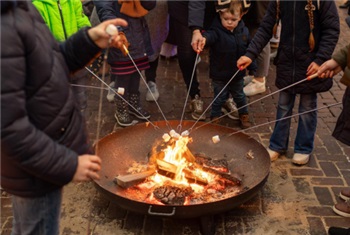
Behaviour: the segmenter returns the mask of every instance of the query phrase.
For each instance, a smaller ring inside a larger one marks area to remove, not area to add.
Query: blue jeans
[[[230,83],[222,92],[220,91],[224,88],[227,83],[228,82],[212,80],[212,83],[214,91],[214,97],[215,101],[213,102],[211,112],[211,116],[212,118],[216,117],[220,117],[222,115],[221,110],[222,106],[224,105],[230,94],[231,94],[232,97],[237,106],[239,114],[248,114],[248,109],[246,105],[247,104],[246,99],[246,97],[243,91],[244,82],[243,78],[236,79],[238,80],[233,79]],[[219,96],[217,95],[221,92],[221,94]]]
[[[316,130],[317,122],[317,111],[307,113],[299,116],[296,138],[294,144],[294,153],[309,154],[312,152],[314,145],[314,138]],[[272,135],[270,139],[270,143],[269,148],[274,151],[282,153],[287,151],[290,132],[291,118],[288,118],[283,120],[276,122]],[[291,94],[281,90],[279,97],[276,120],[292,115],[292,112],[296,98],[296,94]],[[311,94],[300,94],[300,100],[299,104],[298,113],[300,113],[317,108],[317,96],[316,92]]]
[[[13,226],[11,235],[59,235],[59,225],[60,213],[62,197],[62,189],[59,189],[40,197],[28,198],[16,196],[12,195],[13,215],[14,215],[13,222]]]

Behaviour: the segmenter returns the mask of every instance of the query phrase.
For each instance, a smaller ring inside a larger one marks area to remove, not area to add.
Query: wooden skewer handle
[[[317,77],[319,75],[316,73],[307,77],[307,80],[312,80],[312,79]]]

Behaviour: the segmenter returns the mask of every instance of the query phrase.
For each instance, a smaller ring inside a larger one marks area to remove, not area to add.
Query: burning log
[[[189,187],[185,187],[168,185],[163,185],[163,186],[156,188],[153,192],[154,197],[158,200],[165,204],[176,205],[182,205],[185,203],[186,197],[192,194],[193,190]]]
[[[178,174],[178,167],[175,165],[165,161],[158,159],[157,160],[157,164],[158,168],[164,171],[176,174],[177,172]],[[204,184],[208,184],[208,183],[207,179],[204,178],[194,174],[191,169],[187,168],[184,168],[183,170],[183,174],[184,172],[186,178],[197,183]]]
[[[156,171],[155,169],[151,169],[143,172],[131,174],[120,176],[115,177],[114,182],[120,186],[124,188],[127,188],[140,183],[146,179],[148,177],[156,173]]]

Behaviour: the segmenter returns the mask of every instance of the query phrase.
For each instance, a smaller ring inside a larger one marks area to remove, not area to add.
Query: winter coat
[[[107,20],[116,18],[120,18],[124,19],[128,22],[128,26],[122,28],[118,26],[119,30],[124,32],[127,39],[130,44],[129,48],[128,48],[130,55],[133,59],[137,59],[141,58],[145,56],[151,56],[154,52],[151,43],[150,35],[148,25],[144,17],[136,17],[138,18],[131,17],[120,12],[121,6],[118,2],[118,0],[103,1],[95,0],[94,3],[96,7],[97,13],[101,22]],[[118,49],[111,48],[108,57],[108,62],[110,63],[130,60],[128,56],[124,56],[120,50]],[[148,10],[153,9],[156,5],[156,1],[141,0],[142,7]]]
[[[209,30],[204,32],[203,35],[206,39],[206,46],[210,46],[210,77],[214,80],[228,81],[236,72],[238,68],[236,67],[237,61],[241,56],[245,54],[247,49],[250,42],[250,37],[248,28],[244,24],[242,20],[238,23],[237,27],[232,32],[228,30],[222,26],[219,14],[218,14]],[[236,75],[235,79],[239,79],[245,77],[245,71],[241,71]],[[257,67],[255,63],[252,63],[248,69],[252,71],[256,71]]]
[[[91,26],[90,22],[88,18],[83,11],[81,0],[32,0],[33,3],[43,17],[45,22],[50,29],[56,39],[61,42],[65,40],[74,33],[80,29],[87,26]]]
[[[279,1],[280,5],[280,15],[282,27],[277,55],[274,62],[276,66],[277,73],[275,85],[280,89],[297,82],[306,78],[307,67],[313,62],[320,65],[331,57],[339,37],[339,20],[338,11],[334,1],[325,0],[321,0],[318,7],[318,1],[312,1],[315,8],[314,13],[314,28],[313,32],[315,40],[315,49],[310,53],[309,40],[310,29],[308,13],[305,9],[307,5],[307,1]],[[276,20],[276,1],[271,1],[268,8],[265,16],[247,51],[246,56],[252,59],[256,58],[271,38]],[[312,93],[326,91],[330,89],[332,85],[332,79],[314,79],[310,81],[305,81],[286,90],[287,92],[296,93]]]
[[[1,187],[11,194],[24,197],[31,197],[40,196],[63,186],[71,181],[77,169],[78,155],[90,153],[91,149],[88,143],[84,120],[76,103],[69,81],[69,73],[81,69],[101,51],[89,37],[86,27],[60,45],[51,33],[40,14],[30,2],[25,1],[11,2],[2,0],[1,5],[1,160]]]
[[[333,55],[333,59],[341,66],[344,71],[344,74],[340,81],[345,84],[347,87],[342,101],[343,105],[343,109],[337,121],[335,128],[333,132],[333,136],[338,140],[350,146],[350,44],[349,44],[337,53]]]

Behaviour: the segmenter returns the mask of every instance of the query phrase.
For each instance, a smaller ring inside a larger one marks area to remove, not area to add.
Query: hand
[[[319,69],[319,65],[314,62],[313,62],[308,66],[306,75],[309,76],[313,75],[313,74],[317,73],[318,69]]]
[[[202,35],[199,29],[197,29],[193,31],[191,45],[194,51],[196,51],[198,53],[202,51],[203,51],[205,44],[206,40]]]
[[[243,70],[247,68],[252,62],[252,61],[249,57],[245,56],[241,56],[237,62],[237,67],[241,70]]]
[[[94,27],[88,30],[88,34],[91,39],[96,45],[102,49],[107,48],[111,43],[111,46],[115,47],[119,47],[123,44],[120,41],[120,36],[118,35],[110,36],[106,31],[107,26],[111,24],[121,26],[127,26],[127,22],[126,21],[122,19],[116,18],[117,19],[109,20],[105,21]]]
[[[332,77],[336,74],[340,72],[342,69],[336,61],[332,59],[330,59],[322,64],[319,68],[318,72],[318,77],[323,78],[328,78]]]
[[[128,48],[130,44],[129,43],[124,33],[123,32],[119,32],[119,37],[120,37],[119,41],[122,43],[120,47],[118,47],[117,46],[118,50],[119,48],[125,57],[128,53]]]
[[[90,155],[86,154],[87,155],[82,155],[78,157],[78,164],[77,169],[72,181],[75,182],[88,181],[96,179],[100,179],[100,177],[97,172],[100,171],[101,167],[101,160],[98,156],[94,155]]]

